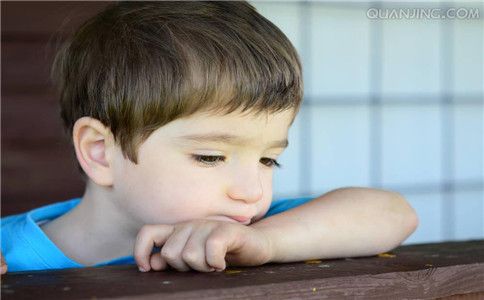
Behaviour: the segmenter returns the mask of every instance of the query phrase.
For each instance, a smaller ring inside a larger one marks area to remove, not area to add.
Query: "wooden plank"
[[[25,212],[40,206],[77,197],[82,196],[84,188],[84,184],[81,178],[72,153],[67,143],[59,140],[50,140],[27,142],[7,142],[2,139],[2,165],[1,169],[2,181],[1,189],[2,203],[1,216]]]
[[[81,25],[85,20],[99,11],[113,1],[1,1],[1,23],[2,35],[9,37],[12,36],[36,36],[42,38],[47,37],[56,32],[64,30],[68,31]]]
[[[110,2],[74,1],[35,2],[29,1],[1,1],[2,13],[1,12],[2,35],[2,89],[14,86],[21,86],[25,87],[41,85],[46,86],[50,84],[49,76],[51,64],[54,56],[62,41],[87,19],[102,9]]]
[[[393,257],[368,257],[364,258],[315,261],[308,263],[272,264],[251,268],[238,268],[219,273],[206,273],[169,271],[141,273],[133,265],[97,267],[64,270],[10,273],[2,277],[2,299],[60,298],[65,299],[243,299],[402,299],[426,299],[473,293],[480,297],[484,295],[484,241],[472,241],[435,244],[403,246],[392,251]]]
[[[440,300],[480,300],[484,299],[484,293],[480,292],[477,293],[461,294],[449,296],[447,297],[437,298]]]
[[[18,91],[21,91],[20,87],[23,87],[23,90],[28,92],[31,87],[40,86],[51,86],[50,75],[50,69],[55,53],[55,44],[44,41],[14,41],[4,42],[2,38],[2,68],[1,72],[2,76],[2,89],[16,87]]]
[[[67,134],[64,133],[63,127],[59,111],[59,107],[55,92],[51,89],[45,88],[41,88],[28,93],[2,93],[2,107],[1,114],[2,136],[2,142],[10,141],[14,140],[19,141],[28,141],[32,142],[37,141],[41,142],[46,139],[53,139],[57,140],[68,139]]]

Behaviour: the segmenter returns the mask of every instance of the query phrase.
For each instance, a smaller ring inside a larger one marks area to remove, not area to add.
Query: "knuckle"
[[[192,248],[187,248],[183,250],[182,255],[183,260],[189,264],[194,263],[200,260],[201,256],[199,252]]]
[[[225,239],[220,235],[216,235],[209,237],[207,240],[207,246],[213,248],[217,249],[223,247],[225,244]]]
[[[143,226],[142,226],[138,233],[138,237],[142,237],[150,234],[152,230],[152,226],[150,225],[145,225]]]
[[[198,256],[199,256],[197,252],[192,249],[185,249],[187,250],[183,250],[182,255],[183,260],[188,263],[193,263],[197,261],[198,261]]]
[[[162,258],[169,262],[172,262],[176,260],[178,256],[178,255],[176,252],[169,248],[163,248],[161,254]]]

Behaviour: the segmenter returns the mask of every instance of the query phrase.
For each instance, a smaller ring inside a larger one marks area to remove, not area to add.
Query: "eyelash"
[[[225,161],[225,157],[221,156],[209,155],[195,155],[195,154],[190,156],[197,162],[203,164],[207,166],[214,166],[220,162],[224,162]],[[260,162],[264,165],[264,166],[273,168],[272,167],[280,168],[283,166],[274,159],[268,158],[261,158]],[[265,163],[261,161],[266,161],[266,163]]]
[[[199,155],[193,154],[192,157],[195,161],[203,164],[209,166],[213,166],[220,162],[221,161],[225,161],[225,157],[221,156],[209,155]]]

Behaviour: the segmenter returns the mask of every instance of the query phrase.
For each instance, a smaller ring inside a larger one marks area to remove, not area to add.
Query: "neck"
[[[42,229],[45,233],[67,257],[85,266],[89,266],[121,257],[133,254],[133,249],[137,234],[141,225],[129,221],[129,217],[123,214],[116,206],[110,194],[110,190],[105,190],[101,187],[94,187],[93,183],[92,186],[88,186],[82,200],[77,206],[67,213],[60,217],[42,226]]]

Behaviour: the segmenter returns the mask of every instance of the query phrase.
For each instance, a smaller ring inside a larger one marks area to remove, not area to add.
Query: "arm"
[[[271,262],[289,262],[313,259],[372,255],[387,251],[397,246],[416,229],[418,221],[416,214],[403,197],[395,193],[380,190],[357,188],[346,188],[333,191],[293,209],[267,218],[248,226],[224,221],[198,220],[172,225],[148,225],[143,227],[138,234],[134,250],[134,257],[141,271],[162,270],[170,266],[180,271],[196,270],[206,272],[225,269],[226,264],[234,266],[253,266]],[[153,247],[162,247],[161,251],[152,253]]]
[[[391,250],[397,246],[409,236],[416,228],[418,224],[417,215],[404,198],[396,193],[381,190],[362,188],[343,188],[328,193],[300,206],[285,212],[262,220],[252,225],[253,229],[258,229],[268,235],[271,242],[271,262],[283,262],[298,261],[310,259],[324,259],[331,258],[373,255]]]

